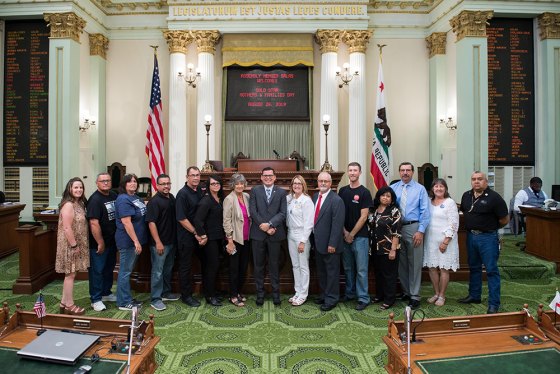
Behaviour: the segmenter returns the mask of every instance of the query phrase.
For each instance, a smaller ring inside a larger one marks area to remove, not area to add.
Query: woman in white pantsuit
[[[307,186],[304,178],[300,175],[296,175],[292,180],[290,186],[290,192],[287,196],[287,210],[288,246],[293,268],[295,293],[288,301],[294,306],[301,306],[306,300],[308,295],[310,274],[309,267],[310,243],[309,238],[313,228],[314,209],[314,205],[308,194]]]

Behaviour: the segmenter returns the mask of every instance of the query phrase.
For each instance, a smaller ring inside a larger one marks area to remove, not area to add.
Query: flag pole
[[[160,47],[156,45],[150,45],[151,49],[152,47],[154,51],[154,55],[157,56],[157,49]]]
[[[43,333],[47,330],[43,328],[43,319],[44,315],[42,313],[40,317],[39,316],[40,322],[40,328],[37,332],[37,336],[39,336],[43,334]],[[39,292],[39,296],[42,303],[44,304],[44,300],[42,292],[42,288]]]

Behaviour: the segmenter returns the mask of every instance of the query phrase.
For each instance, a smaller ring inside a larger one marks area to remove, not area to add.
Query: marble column
[[[372,37],[373,32],[364,30],[353,30],[351,31],[345,31],[342,36],[342,40],[348,47],[351,72],[358,71],[359,75],[354,77],[349,84],[349,111],[348,134],[348,162],[358,162],[362,168],[362,174],[360,178],[360,182],[365,185],[367,177],[369,173],[369,165],[368,161],[371,157],[371,149],[368,153],[366,145],[372,143],[367,137],[366,108],[366,57],[367,44]]]
[[[109,39],[102,34],[89,34],[90,58],[90,79],[89,83],[90,87],[90,94],[89,113],[92,119],[96,121],[95,128],[91,127],[88,133],[91,139],[91,149],[93,157],[93,175],[90,177],[94,180],[89,182],[95,186],[95,178],[98,173],[106,171],[106,92],[106,53],[109,43]]]
[[[320,146],[319,159],[315,158],[315,167],[318,171],[326,160],[325,147],[326,145],[323,125],[323,116],[327,113],[330,117],[330,125],[328,133],[328,161],[334,170],[339,170],[338,159],[338,135],[339,131],[338,108],[338,87],[336,79],[337,54],[341,37],[343,31],[339,30],[318,30],[315,35],[315,41],[319,45],[322,56],[321,71],[320,114],[318,119],[319,123],[319,131],[314,134],[318,134],[320,141]]]
[[[449,21],[457,38],[456,45],[457,54],[456,61],[457,100],[457,136],[460,140],[457,145],[457,156],[456,185],[459,192],[471,188],[470,177],[473,171],[478,170],[487,173],[488,169],[488,61],[487,48],[486,21],[493,17],[493,11],[468,11],[464,10]]]
[[[215,71],[214,56],[217,44],[221,38],[221,34],[216,30],[206,30],[204,31],[193,31],[194,40],[196,41],[198,56],[198,64],[202,77],[197,87],[197,119],[195,124],[196,128],[196,165],[201,168],[205,164],[206,158],[206,149],[207,139],[205,127],[205,116],[210,114],[212,124],[209,134],[209,160],[215,160],[217,156],[215,149],[218,130],[218,123],[220,123],[215,112],[215,102],[216,98],[215,89]]]
[[[44,18],[50,28],[49,53],[49,189],[49,206],[56,206],[60,200],[66,184],[70,178],[81,175],[79,168],[79,130],[78,126],[80,119],[79,107],[80,77],[80,46],[79,38],[87,22],[74,13],[68,12],[66,13],[45,13]]]
[[[167,136],[166,140],[168,153],[167,160],[167,173],[170,177],[172,185],[171,192],[175,195],[184,184],[186,176],[186,168],[188,167],[187,150],[190,145],[194,143],[189,137],[187,129],[187,90],[188,86],[184,79],[178,76],[178,72],[186,73],[186,61],[185,56],[187,52],[188,45],[192,42],[193,38],[189,31],[179,30],[166,30],[163,33],[168,45],[170,55],[169,62],[169,120]]]
[[[551,191],[551,185],[560,183],[560,60],[560,13],[554,13],[546,12],[537,17],[539,30],[539,42],[537,43],[536,74],[535,94],[537,98],[536,115],[536,140],[535,144],[536,154],[536,166],[535,174],[543,179],[543,190],[547,192]]]
[[[430,108],[429,127],[430,152],[429,157],[430,163],[438,167],[441,172],[442,168],[442,159],[444,152],[444,136],[447,132],[456,131],[447,129],[444,125],[440,124],[440,119],[446,119],[452,115],[448,107],[451,103],[447,104],[446,79],[447,75],[446,56],[446,46],[447,32],[434,32],[425,38],[427,48],[429,52],[429,104]],[[439,177],[453,176],[456,172],[449,170],[445,170]],[[456,147],[455,143],[446,145]]]

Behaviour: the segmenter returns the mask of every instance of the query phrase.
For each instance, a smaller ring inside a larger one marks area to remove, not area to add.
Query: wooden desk
[[[560,316],[552,310],[544,311],[543,304],[540,304],[537,310],[538,322],[539,326],[546,336],[553,341],[560,345]]]
[[[120,361],[127,361],[127,355],[112,353],[107,353],[113,339],[127,340],[128,328],[120,325],[129,325],[131,321],[115,319],[99,318],[84,316],[77,316],[49,314],[43,318],[43,328],[57,330],[78,330],[82,332],[101,335],[100,342],[86,351],[85,356],[89,357],[102,347],[104,351],[99,351],[100,356],[104,359]],[[0,315],[0,346],[8,348],[21,349],[35,338],[40,327],[40,321],[34,312],[23,311],[18,305],[15,313],[6,321],[5,316],[9,314],[6,302]],[[137,332],[142,333],[141,347],[136,353],[132,355],[130,373],[154,373],[157,367],[155,356],[155,348],[161,339],[154,334],[154,322],[152,314],[149,321],[143,323]],[[88,325],[89,328],[79,328],[75,326],[77,320],[83,325]],[[127,372],[125,367],[123,373]]]
[[[526,248],[525,252],[556,263],[556,273],[560,273],[560,249],[558,243],[560,232],[560,211],[548,211],[541,208],[523,207],[519,207],[525,216],[526,234]]]
[[[0,246],[0,259],[18,251],[19,246],[18,241],[18,235],[16,231],[19,223],[19,216],[21,211],[25,208],[25,204],[0,204],[0,231],[1,235]]]
[[[238,172],[261,172],[263,168],[268,167],[272,167],[276,172],[283,171],[297,171],[297,160],[283,159],[272,159],[268,160],[250,159],[239,159],[238,161],[237,168]]]
[[[422,360],[446,358],[532,350],[546,348],[560,348],[558,344],[546,337],[533,318],[523,311],[507,313],[427,319],[420,324],[418,319],[412,322],[412,329],[416,328],[416,342],[410,344],[410,352],[412,373],[422,373],[416,362]],[[388,334],[382,338],[388,349],[388,363],[385,368],[390,373],[406,373],[407,369],[408,353],[406,341],[401,341],[401,335],[404,331],[404,321],[394,321],[391,312],[388,327]],[[542,340],[542,344],[522,344],[511,337],[520,335],[532,335]]]

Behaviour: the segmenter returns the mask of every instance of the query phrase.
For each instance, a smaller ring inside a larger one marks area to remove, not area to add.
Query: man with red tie
[[[339,288],[340,268],[340,261],[341,255],[344,250],[343,231],[345,216],[345,211],[344,202],[335,192],[331,191],[332,179],[329,173],[321,172],[318,177],[318,182],[319,192],[313,196],[313,200],[315,207],[313,238],[314,247],[316,251],[315,255],[321,293],[316,302],[320,307],[322,311],[330,311],[336,306],[339,300],[340,292]]]

